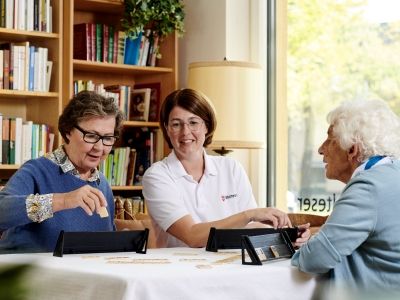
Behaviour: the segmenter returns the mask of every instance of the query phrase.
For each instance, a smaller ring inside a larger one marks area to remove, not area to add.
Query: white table
[[[127,253],[114,253],[65,255],[61,258],[53,257],[51,253],[29,254],[18,254],[0,255],[0,266],[5,263],[13,263],[30,262],[37,266],[28,280],[37,292],[30,299],[73,299],[138,299],[142,300],[151,299],[219,299],[310,299],[316,284],[315,278],[300,272],[295,268],[290,266],[290,259],[267,262],[261,266],[241,265],[240,251],[233,250],[214,253],[203,249],[183,248],[165,248],[163,249],[148,249],[147,254]]]

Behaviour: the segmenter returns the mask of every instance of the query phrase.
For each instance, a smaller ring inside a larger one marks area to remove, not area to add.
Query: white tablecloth
[[[65,255],[61,258],[53,257],[51,253],[0,255],[0,266],[5,263],[14,263],[29,262],[39,267],[31,275],[29,282],[35,289],[37,299],[138,299],[142,300],[151,299],[219,299],[310,299],[316,285],[315,278],[300,272],[295,268],[290,266],[290,259],[267,262],[261,266],[241,265],[240,251],[207,252],[203,249],[183,248],[166,248],[164,249],[148,249],[147,254],[127,253],[84,254],[74,255]]]

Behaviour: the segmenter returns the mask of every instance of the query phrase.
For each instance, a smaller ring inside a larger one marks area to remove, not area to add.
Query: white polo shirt
[[[204,174],[199,182],[195,181],[185,170],[173,151],[161,161],[153,164],[145,173],[143,179],[143,193],[149,213],[165,232],[174,222],[187,215],[191,215],[195,223],[199,223],[219,220],[248,209],[257,207],[247,175],[240,163],[228,157],[207,155],[204,150],[205,166]],[[186,246],[184,243],[169,235],[168,247]]]

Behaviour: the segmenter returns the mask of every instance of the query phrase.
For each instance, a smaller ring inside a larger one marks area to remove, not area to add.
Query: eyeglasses
[[[83,140],[88,143],[93,144],[97,143],[100,139],[102,140],[102,144],[105,146],[113,146],[118,137],[110,135],[102,136],[95,133],[89,132],[84,130],[77,125],[73,126],[80,131],[83,135]]]
[[[171,121],[168,125],[171,131],[176,133],[184,129],[184,125],[187,125],[189,129],[193,132],[199,131],[204,121],[199,119],[192,119],[188,121],[190,122],[186,122],[175,120]]]

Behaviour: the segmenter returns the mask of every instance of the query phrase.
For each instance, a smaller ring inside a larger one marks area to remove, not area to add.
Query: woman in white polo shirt
[[[160,127],[169,146],[173,151],[163,160],[155,163],[144,173],[143,184],[143,192],[149,212],[162,229],[169,233],[167,246],[172,247],[178,246],[205,247],[211,227],[224,228],[239,228],[244,227],[251,222],[256,221],[269,224],[276,228],[291,225],[288,216],[283,212],[274,208],[257,208],[249,180],[242,166],[234,160],[228,157],[207,155],[204,149],[212,142],[213,134],[216,128],[216,119],[214,111],[207,98],[199,92],[191,89],[183,89],[172,92],[162,104],[160,115]],[[309,232],[306,227],[304,233],[296,242],[300,244],[309,238]]]

